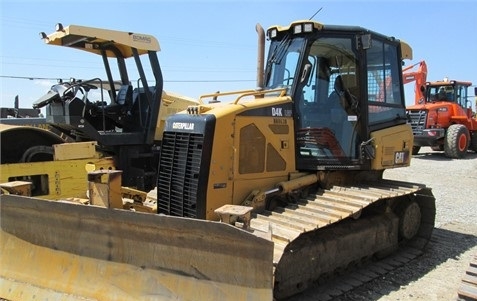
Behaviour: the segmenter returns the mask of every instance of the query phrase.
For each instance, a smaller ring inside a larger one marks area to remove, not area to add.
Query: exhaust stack
[[[265,49],[265,33],[263,28],[258,22],[256,25],[256,29],[258,36],[258,47],[257,68],[257,90],[263,90],[264,86],[264,61],[265,53],[264,55]]]

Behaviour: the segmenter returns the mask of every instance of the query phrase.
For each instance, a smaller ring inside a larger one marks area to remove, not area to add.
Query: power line
[[[31,80],[58,80],[62,78],[53,78],[37,77],[33,77],[19,76],[1,75],[0,74],[0,78],[18,79]]]
[[[255,82],[255,80],[241,79],[231,79],[227,80],[221,79],[205,79],[201,80],[164,80],[164,82],[177,83],[209,83],[230,82]],[[29,80],[54,80],[56,81],[60,79],[63,80],[68,80],[70,79],[58,78],[36,77],[21,76],[1,75],[0,74],[0,78],[16,79]]]
[[[213,83],[226,82],[255,82],[256,80],[237,79],[237,80],[232,79],[230,80],[217,80],[214,79],[210,80],[164,80],[164,82],[170,82],[181,83],[179,82],[190,83],[192,82],[197,83],[203,83],[207,82],[210,83],[215,82]]]

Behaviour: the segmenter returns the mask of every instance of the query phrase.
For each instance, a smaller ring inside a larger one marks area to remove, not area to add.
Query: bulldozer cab
[[[47,44],[73,48],[99,55],[102,59],[105,71],[106,81],[100,78],[105,75],[85,80],[79,80],[73,79],[69,82],[60,82],[34,104],[37,109],[46,105],[46,114],[47,122],[62,130],[69,135],[73,135],[77,141],[94,140],[104,145],[152,144],[159,111],[163,86],[163,80],[160,66],[156,54],[160,50],[158,42],[154,37],[149,35],[73,25],[65,27],[57,23],[56,31],[49,35],[41,32],[41,37]],[[147,77],[145,71],[148,64],[152,72]],[[149,79],[154,79],[154,86],[149,86]]]
[[[302,170],[315,166],[319,169],[326,169],[330,167],[365,168],[366,163],[363,159],[372,157],[367,146],[370,142],[371,132],[392,126],[406,123],[406,115],[402,82],[401,59],[411,57],[411,50],[406,44],[359,27],[325,26],[315,22],[294,22],[288,27],[271,27],[266,34],[271,41],[269,56],[265,72],[265,84],[268,89],[284,87],[294,100],[293,109],[296,123],[297,169]]]

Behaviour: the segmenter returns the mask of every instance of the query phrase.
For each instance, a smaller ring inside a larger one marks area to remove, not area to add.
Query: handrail
[[[281,97],[285,95],[287,90],[286,88],[280,88],[278,89],[266,90],[244,93],[238,97],[237,98],[234,103],[235,104],[237,104],[241,98],[248,96],[257,96],[261,95],[264,96],[267,94],[277,92],[281,92],[279,96],[277,97]]]
[[[209,98],[211,97],[216,98],[219,96],[224,96],[237,94],[246,92],[247,93],[255,91],[256,90],[238,90],[238,91],[220,92],[218,92],[210,94],[205,94],[200,96],[199,99],[199,103],[202,104],[204,103],[202,99],[205,98]]]
[[[200,96],[199,101],[200,104],[204,104],[203,99],[212,97],[216,98],[219,96],[225,96],[229,95],[240,94],[233,103],[236,104],[244,97],[251,96],[264,96],[267,94],[273,93],[280,92],[279,96],[277,97],[281,97],[285,95],[287,90],[286,88],[276,88],[278,89],[264,90],[244,90],[225,92],[218,92],[210,94],[207,94]]]

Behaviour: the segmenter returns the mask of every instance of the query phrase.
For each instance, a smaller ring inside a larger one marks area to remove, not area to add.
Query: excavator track
[[[330,189],[320,191],[315,195],[300,199],[297,203],[254,215],[250,223],[252,230],[271,232],[272,239],[274,243],[274,298],[282,299],[306,289],[320,279],[333,277],[333,275],[353,264],[375,255],[383,256],[390,253],[400,247],[406,247],[409,251],[404,257],[407,261],[418,255],[428,242],[434,228],[435,210],[435,200],[430,189],[420,184],[386,180],[351,186],[334,186]]]

